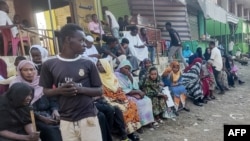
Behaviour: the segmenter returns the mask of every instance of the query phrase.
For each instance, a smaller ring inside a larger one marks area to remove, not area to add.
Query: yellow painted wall
[[[95,1],[97,0],[77,0],[75,1],[76,13],[77,13],[76,18],[77,22],[75,23],[78,23],[83,29],[84,27],[85,32],[89,32],[88,29],[88,24],[91,19],[91,14],[92,14],[96,13],[95,8]],[[79,8],[80,5],[85,6],[92,6],[94,7],[90,10],[84,9]]]
[[[51,24],[50,15],[49,11],[45,11],[44,14],[46,22],[46,26],[48,30],[51,30],[52,28]],[[55,55],[55,49],[53,43],[53,41],[51,40],[49,41],[49,45],[48,49],[49,47],[49,53],[50,51],[51,55]],[[55,11],[53,10],[51,11],[52,17],[53,26],[54,30],[57,28],[57,24],[55,16]],[[52,37],[53,37],[53,36],[52,32],[49,32],[47,36]]]

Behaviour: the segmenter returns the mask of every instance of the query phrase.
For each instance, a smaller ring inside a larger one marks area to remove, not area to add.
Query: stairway
[[[186,5],[181,2],[177,0],[155,0],[155,6],[156,18],[157,28],[161,28],[161,33],[162,39],[170,40],[169,34],[168,33],[165,28],[165,24],[166,22],[170,22],[172,23],[172,27],[178,32],[180,36],[182,41],[186,41],[191,39],[188,18]],[[135,16],[138,14],[142,16],[153,18],[153,4],[152,0],[128,0],[130,9],[132,15]]]

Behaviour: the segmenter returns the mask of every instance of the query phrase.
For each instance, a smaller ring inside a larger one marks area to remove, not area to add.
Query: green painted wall
[[[117,17],[124,17],[124,15],[130,15],[130,11],[128,3],[128,0],[101,0],[102,6],[107,6],[112,13],[114,14],[117,19],[119,18]]]
[[[230,33],[229,24],[227,23],[228,24],[221,23],[217,21],[215,21],[211,19],[207,19],[206,22],[206,33],[207,33],[213,37],[218,38],[216,39],[222,40],[223,44],[226,48],[227,50],[228,43],[231,36]],[[235,52],[240,48],[243,53],[247,53],[249,50],[248,44],[246,43],[245,38],[250,32],[250,25],[242,20],[239,20],[239,21],[235,34],[235,45],[234,52]]]

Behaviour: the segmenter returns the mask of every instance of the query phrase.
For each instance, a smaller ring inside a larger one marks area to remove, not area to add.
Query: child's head
[[[152,66],[149,70],[149,78],[152,80],[156,80],[158,76],[158,72],[157,68],[153,67]]]
[[[22,60],[26,60],[26,58],[22,56],[17,56],[15,60],[14,65],[17,67],[20,61],[21,62]]]
[[[152,65],[150,59],[144,59],[143,62],[143,67],[145,67],[147,69],[151,67]]]
[[[173,61],[171,64],[172,71],[175,73],[176,73],[180,70],[180,66],[178,62],[177,61]]]

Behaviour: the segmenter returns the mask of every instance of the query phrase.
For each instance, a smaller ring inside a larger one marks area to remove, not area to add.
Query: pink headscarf
[[[33,62],[27,60],[23,60],[18,64],[17,69],[17,77],[11,82],[9,87],[10,87],[15,83],[20,82],[25,83],[34,88],[35,91],[33,100],[31,102],[32,105],[34,103],[43,96],[43,87],[39,86],[39,82],[40,76],[37,76],[37,72],[35,66]],[[21,74],[21,69],[27,64],[29,64],[33,66],[35,71],[36,71],[34,78],[32,82],[29,82],[24,79]]]

